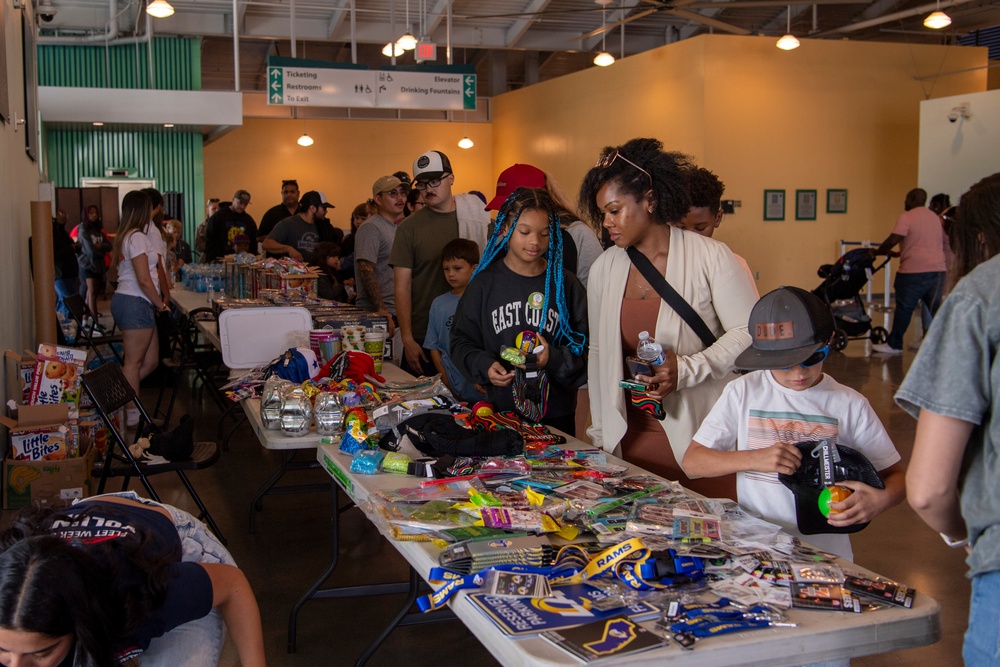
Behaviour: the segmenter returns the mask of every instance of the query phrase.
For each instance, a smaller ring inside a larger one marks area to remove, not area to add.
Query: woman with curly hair
[[[89,498],[59,512],[51,509],[25,511],[0,537],[0,663],[8,666],[57,667],[107,667],[134,662],[141,655],[142,666],[215,666],[218,662],[224,638],[223,621],[230,632],[243,665],[265,665],[260,613],[248,582],[227,551],[193,516],[179,509],[142,500],[130,493]]]
[[[607,230],[614,245],[596,260],[591,270],[588,294],[591,339],[588,380],[593,424],[588,431],[593,443],[610,452],[619,448],[623,459],[709,496],[735,498],[734,476],[690,481],[679,465],[696,429],[733,376],[734,360],[752,342],[746,327],[756,297],[753,283],[726,245],[675,227],[691,207],[684,174],[693,166],[685,155],[665,151],[657,139],[634,139],[621,146],[605,148],[581,185],[580,208]],[[631,261],[627,248],[636,249],[699,316],[715,343],[709,344],[667,303]],[[664,349],[663,363],[652,367],[653,375],[630,373],[625,359],[636,354],[639,333],[647,330]],[[618,387],[623,378],[649,384],[644,393]]]

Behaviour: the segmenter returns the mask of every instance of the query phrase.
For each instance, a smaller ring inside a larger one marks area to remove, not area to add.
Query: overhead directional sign
[[[370,70],[344,67],[338,64],[283,58],[270,58],[268,62],[268,104],[273,105],[410,109],[474,110],[476,106],[476,75],[466,67],[436,67],[431,71],[411,71],[395,69]]]

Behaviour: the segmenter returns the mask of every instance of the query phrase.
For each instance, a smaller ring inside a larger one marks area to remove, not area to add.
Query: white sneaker
[[[878,344],[872,344],[872,352],[883,354],[894,355],[899,355],[903,353],[903,349],[897,349],[892,347],[887,343],[882,343]]]
[[[135,427],[139,423],[140,417],[140,413],[138,409],[134,408],[126,408],[126,427]]]

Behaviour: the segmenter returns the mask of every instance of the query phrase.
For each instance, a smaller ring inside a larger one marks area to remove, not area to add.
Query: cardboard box
[[[41,461],[59,460],[77,457],[80,452],[78,441],[78,430],[75,420],[70,420],[70,406],[66,403],[43,405],[22,405],[18,407],[17,419],[0,415],[0,423],[7,427],[10,435],[10,449],[7,458],[14,460]]]
[[[94,451],[91,447],[83,456],[55,461],[18,461],[4,460],[3,465],[3,509],[19,509],[31,506],[43,506],[62,507],[70,505],[74,499],[89,497],[93,491],[91,474],[94,458]]]
[[[28,350],[21,354],[9,349],[4,352],[7,375],[7,399],[13,399],[20,403],[27,403],[29,397],[36,360],[34,353]]]

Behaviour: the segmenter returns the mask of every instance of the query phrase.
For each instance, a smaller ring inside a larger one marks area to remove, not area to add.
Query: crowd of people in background
[[[874,254],[899,254],[894,324],[886,342],[871,346],[874,353],[900,354],[911,315],[922,306],[927,340],[895,398],[919,422],[909,473],[864,396],[837,383],[822,371],[835,330],[829,305],[804,290],[783,287],[759,298],[750,266],[725,244],[711,238],[723,220],[723,183],[716,174],[651,138],[604,148],[582,182],[575,202],[542,168],[516,163],[500,173],[493,196],[453,192],[456,176],[448,156],[434,149],[417,156],[408,172],[373,174],[372,196],[353,208],[347,235],[328,219],[332,206],[319,189],[300,193],[298,180],[281,181],[280,201],[265,212],[259,226],[248,210],[252,195],[239,188],[230,201],[209,199],[191,249],[179,220],[166,218],[162,194],[151,188],[126,194],[114,240],[104,230],[98,206],[89,206],[69,236],[63,211],[53,220],[57,294],[62,298],[78,290],[96,315],[99,294],[109,276],[117,283],[110,310],[124,337],[124,372],[133,388],[158,364],[157,316],[169,311],[171,279],[186,263],[218,261],[237,250],[290,258],[317,266],[320,297],[351,303],[387,319],[390,336],[398,330],[400,367],[413,375],[439,375],[456,397],[471,404],[487,400],[496,408],[575,436],[579,389],[587,387],[592,445],[711,497],[732,497],[796,534],[795,498],[776,479],[800,466],[802,434],[821,434],[866,453],[886,484],[882,490],[854,481],[820,532],[848,533],[904,499],[908,481],[912,507],[951,545],[969,548],[974,593],[965,657],[984,662],[1000,613],[990,601],[1000,589],[1000,502],[990,490],[999,482],[995,356],[1000,342],[1000,174],[982,180],[953,208],[946,194],[931,198],[919,187],[906,194],[904,212]],[[16,563],[57,552],[48,518],[8,540],[2,559]],[[258,654],[259,618],[226,618],[243,637],[241,656]],[[846,535],[822,543],[831,550],[850,558]],[[207,614],[216,605],[202,599],[194,613]],[[78,636],[66,642],[80,652],[87,642]],[[139,414],[129,407],[125,421],[134,426]],[[204,572],[196,571],[195,586],[204,586]],[[233,575],[207,568],[209,577]],[[245,596],[237,576],[234,596]],[[122,514],[121,506],[99,511]]]

